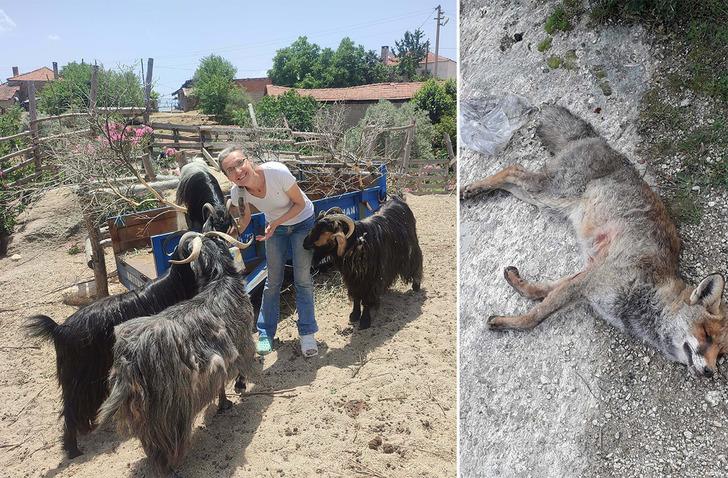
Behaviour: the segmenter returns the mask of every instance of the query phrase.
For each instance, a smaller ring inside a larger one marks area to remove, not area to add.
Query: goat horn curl
[[[190,263],[198,258],[202,248],[202,238],[200,234],[195,232],[190,231],[184,234],[180,240],[178,245],[178,249],[184,246],[188,241],[192,240],[192,250],[187,258],[179,260],[170,260],[169,262],[173,264],[186,264]]]
[[[355,225],[353,220],[348,216],[344,214],[330,214],[325,216],[330,219],[336,219],[344,221],[348,225],[348,230],[345,235],[346,240],[354,233]]]
[[[241,242],[232,237],[227,234],[217,231],[210,231],[204,234],[206,237],[213,236],[219,237],[234,245],[240,249],[245,249],[250,246],[253,242],[253,237],[246,243]]]
[[[209,203],[205,203],[203,206],[203,211],[207,210],[209,213],[209,214],[213,215],[215,214],[215,210],[213,206]]]

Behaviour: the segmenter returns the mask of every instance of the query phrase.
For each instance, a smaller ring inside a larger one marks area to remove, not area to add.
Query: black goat
[[[183,205],[187,208],[186,220],[189,230],[197,232],[207,232],[213,230],[226,233],[233,223],[229,210],[229,200],[227,204],[217,179],[211,173],[204,160],[196,159],[182,167],[180,179],[176,195],[176,204]]]
[[[246,292],[243,273],[235,264],[226,247],[215,240],[196,235],[191,240],[200,257],[195,259],[195,271],[208,282],[195,297],[168,308],[154,316],[137,318],[115,327],[114,363],[109,379],[111,392],[99,411],[98,420],[101,424],[113,416],[120,432],[139,438],[155,472],[159,475],[169,475],[183,458],[190,444],[193,422],[198,413],[218,396],[220,411],[233,405],[225,396],[225,385],[240,373],[252,371],[255,349],[251,331],[253,320],[253,308]]]
[[[360,322],[360,329],[368,328],[371,323],[371,309],[377,308],[382,294],[398,277],[407,283],[412,283],[413,290],[419,290],[422,278],[422,253],[418,243],[415,218],[407,204],[399,198],[392,198],[375,214],[360,221],[353,221],[337,207],[320,213],[313,228],[304,241],[304,248],[313,249],[320,255],[330,255],[340,271],[349,296],[353,301],[353,310],[350,316],[350,322]]]
[[[197,293],[198,283],[189,264],[173,264],[167,275],[146,284],[142,289],[100,299],[74,313],[63,324],[58,324],[49,317],[42,315],[31,316],[26,323],[30,335],[53,340],[56,352],[56,362],[57,378],[62,391],[63,408],[60,414],[64,417],[63,447],[70,459],[82,454],[77,445],[77,435],[87,433],[95,428],[95,419],[98,409],[108,394],[107,380],[113,357],[112,350],[114,342],[113,327],[132,318],[155,314],[174,304],[191,298]],[[179,247],[174,254],[174,259],[181,259]]]

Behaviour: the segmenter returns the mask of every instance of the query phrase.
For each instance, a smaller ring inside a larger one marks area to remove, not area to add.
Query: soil
[[[232,382],[227,390],[235,406],[217,416],[214,403],[197,418],[191,449],[178,470],[185,477],[233,476],[237,477],[384,476],[431,477],[454,476],[456,459],[456,261],[456,199],[450,195],[407,196],[418,222],[418,232],[425,259],[425,275],[420,293],[398,282],[386,295],[370,330],[355,330],[348,324],[349,302],[335,270],[316,276],[319,356],[310,360],[301,357],[291,305],[295,299],[290,291],[283,294],[285,315],[274,352],[259,360],[261,374],[241,397],[234,392]],[[60,289],[94,276],[84,263],[84,254],[69,255],[70,248],[84,244],[72,196],[56,191],[19,219],[21,223],[10,247],[9,255],[19,254],[21,259],[0,258],[0,439],[2,476],[42,477],[153,476],[138,440],[119,437],[109,424],[79,440],[85,455],[70,461],[65,458],[60,445],[59,392],[55,378],[55,353],[51,344],[27,338],[21,327],[24,317],[42,312],[60,322],[76,310],[60,302]],[[120,293],[124,287],[112,280],[111,293]],[[109,271],[114,271],[113,258],[107,257]],[[50,228],[53,232],[40,232],[41,223]]]

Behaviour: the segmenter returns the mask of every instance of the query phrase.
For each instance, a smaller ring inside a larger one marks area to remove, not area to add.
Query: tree
[[[419,109],[427,112],[433,124],[439,123],[442,116],[454,116],[456,108],[456,101],[454,97],[449,94],[443,82],[430,78],[414,96],[412,100]]]
[[[305,88],[346,87],[391,80],[391,71],[379,61],[378,55],[373,51],[366,51],[362,45],[357,45],[348,37],[343,38],[335,51],[329,48],[321,49],[318,45],[309,43],[306,37],[299,37],[294,43],[287,47],[277,51],[273,61],[273,66],[268,74],[275,85]]]
[[[401,41],[395,41],[395,54],[399,60],[397,67],[397,72],[401,77],[410,81],[416,77],[416,70],[420,63],[426,56],[429,50],[429,41],[423,42],[424,33],[420,28],[413,33],[406,31]]]
[[[290,90],[279,96],[264,96],[256,105],[256,115],[260,125],[274,127],[283,125],[283,118],[285,118],[291,128],[298,131],[312,131],[314,118],[320,106],[318,102],[312,97],[306,95],[302,96],[294,90]]]
[[[249,100],[244,92],[234,84],[236,69],[230,62],[217,55],[211,55],[202,59],[193,77],[194,91],[194,96],[198,98],[200,108],[203,113],[214,115],[221,123],[228,123],[232,121],[236,110],[244,108]]]
[[[69,110],[76,110],[88,108],[93,65],[82,63],[71,62],[60,69],[58,80],[49,82],[40,93],[38,106],[39,110],[52,115],[61,114]],[[144,87],[138,76],[129,68],[123,68],[116,70],[106,70],[101,66],[98,73],[97,106],[108,107],[144,107]],[[154,91],[152,96],[158,96]]]

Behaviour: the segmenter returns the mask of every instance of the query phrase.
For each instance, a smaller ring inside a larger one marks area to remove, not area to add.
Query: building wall
[[[452,61],[439,61],[438,67],[437,78],[444,79],[457,79],[457,63]],[[434,77],[434,63],[430,63],[427,65],[427,69]],[[416,70],[419,74],[424,72],[424,64]]]

